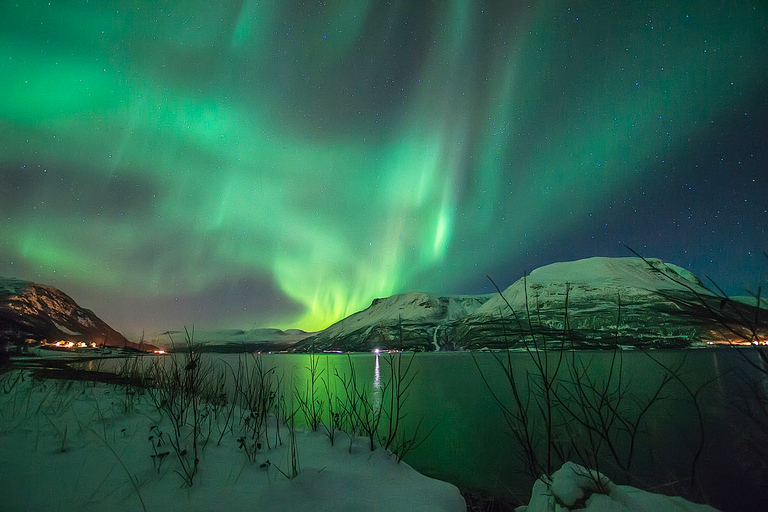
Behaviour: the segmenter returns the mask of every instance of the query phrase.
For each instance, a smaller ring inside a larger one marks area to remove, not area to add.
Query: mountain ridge
[[[363,351],[400,349],[421,351],[524,347],[534,339],[544,346],[561,346],[566,342],[577,348],[601,348],[619,345],[641,347],[688,347],[696,344],[741,341],[753,335],[740,324],[744,319],[757,318],[760,330],[766,327],[765,314],[755,316],[755,307],[724,298],[707,289],[699,278],[681,267],[652,258],[595,258],[555,263],[538,268],[497,294],[441,297],[423,292],[408,292],[373,301],[370,306],[295,344],[294,351]]]
[[[236,329],[190,329],[189,332],[197,349],[204,352],[229,353],[239,353],[261,351],[285,351],[301,340],[313,334],[297,329],[258,328],[246,329]],[[149,337],[149,342],[155,345],[163,347],[169,350],[174,350],[184,347],[186,332],[182,329],[174,329],[155,334]]]
[[[103,321],[91,310],[80,306],[68,295],[57,288],[19,279],[0,277],[0,340],[12,343],[20,343],[28,340],[53,342],[62,340],[64,341],[83,342],[101,347],[124,348],[147,351],[157,349],[152,345],[135,343],[130,341]]]

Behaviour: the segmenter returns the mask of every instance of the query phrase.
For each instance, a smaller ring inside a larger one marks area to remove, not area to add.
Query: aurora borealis
[[[5,2],[0,8],[0,274],[57,286],[119,330],[130,333],[190,325],[214,328],[295,327],[314,331],[369,305],[372,299],[414,289],[446,294],[491,292],[486,274],[505,286],[539,265],[592,256],[629,256],[625,246],[711,277],[733,294],[764,278],[768,217],[768,10],[760,2],[514,2],[367,2],[355,0],[320,2],[126,1]]]

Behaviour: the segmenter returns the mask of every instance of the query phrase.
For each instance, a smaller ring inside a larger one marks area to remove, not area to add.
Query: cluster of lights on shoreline
[[[89,345],[84,342],[77,342],[62,340],[51,344],[51,346],[63,348],[97,348],[96,342]]]

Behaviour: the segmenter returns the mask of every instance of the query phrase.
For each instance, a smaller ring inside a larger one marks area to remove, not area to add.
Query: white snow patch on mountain
[[[689,288],[703,295],[711,295],[698,278],[688,271],[677,266],[663,262],[657,259],[643,259],[634,257],[618,258],[595,257],[576,261],[555,263],[535,269],[528,276],[517,281],[502,292],[504,299],[496,295],[489,300],[477,311],[478,315],[498,315],[499,310],[508,310],[504,298],[515,308],[524,308],[527,300],[530,307],[535,307],[537,302],[542,305],[564,304],[567,284],[569,301],[576,301],[590,295],[597,295],[617,299],[620,295],[623,299],[652,296],[663,290],[685,290]]]
[[[422,292],[408,292],[381,299],[375,299],[369,307],[340,321],[326,329],[323,333],[332,336],[339,336],[362,329],[370,330],[378,324],[392,324],[396,325],[398,321],[408,322],[437,323],[445,323],[462,318],[478,309],[491,295],[461,296],[453,296],[443,297],[433,294]]]

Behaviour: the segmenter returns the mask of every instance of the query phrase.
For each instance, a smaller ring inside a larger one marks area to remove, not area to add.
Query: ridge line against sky
[[[713,279],[734,295],[765,282],[768,215],[768,88],[768,11],[755,2],[648,2],[616,5],[600,1],[581,6],[565,2],[377,2],[346,1],[300,5],[249,1],[217,5],[191,0],[168,5],[136,0],[124,2],[56,2],[2,6],[0,20],[0,92],[0,274],[56,286],[122,332],[150,332],[194,324],[201,328],[296,327],[314,331],[368,306],[372,299],[415,289],[447,295],[492,292],[486,274],[505,287],[536,266],[593,256],[631,256],[625,246]]]

